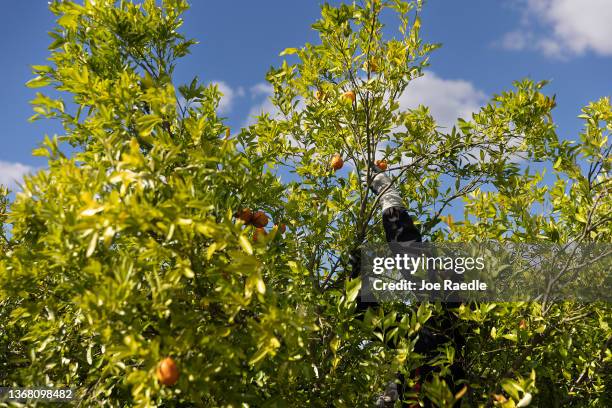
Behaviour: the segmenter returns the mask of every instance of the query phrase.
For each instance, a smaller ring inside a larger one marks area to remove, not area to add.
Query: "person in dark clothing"
[[[422,237],[403,203],[401,196],[391,179],[383,172],[373,169],[374,175],[368,187],[378,198],[382,211],[382,221],[387,242],[392,250],[395,244],[404,245],[414,242],[422,242]],[[415,345],[415,351],[429,358],[435,357],[439,346],[450,340],[454,342],[456,348],[463,348],[464,341],[460,334],[454,329],[453,324],[455,319],[451,312],[445,307],[445,314],[435,321],[432,326],[423,328]],[[402,400],[405,393],[403,375],[399,374],[398,379],[399,384],[392,382],[388,384],[387,388],[376,403],[379,407],[392,406],[396,400]],[[358,250],[351,253],[351,279],[359,276],[361,269],[361,254]],[[418,389],[423,381],[425,381],[434,368],[429,366],[423,366],[412,372],[412,377],[417,379]],[[446,380],[453,390],[455,381],[465,376],[459,364],[454,364],[451,368],[451,376]],[[360,294],[357,298],[357,309],[358,313],[365,311],[369,307],[377,306],[376,304],[363,302]],[[412,405],[403,403],[406,408]],[[365,177],[361,180],[367,185]],[[459,306],[454,304],[447,306],[452,307]],[[426,401],[427,406],[431,405]]]

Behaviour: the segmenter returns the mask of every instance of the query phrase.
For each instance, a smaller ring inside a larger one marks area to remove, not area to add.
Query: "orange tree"
[[[409,81],[421,76],[429,53],[436,47],[420,40],[420,2],[371,1],[359,6],[323,6],[321,19],[312,26],[320,35],[320,44],[285,49],[280,55],[296,55],[297,59],[269,72],[267,79],[274,88],[274,113],[261,116],[257,124],[241,133],[248,154],[280,163],[293,173],[285,207],[298,235],[295,249],[310,277],[314,291],[326,294],[341,286],[350,273],[347,254],[383,239],[376,198],[358,180],[372,180],[372,164],[384,159],[391,175],[428,240],[536,242],[564,243],[610,242],[610,146],[608,137],[612,127],[610,101],[605,98],[584,108],[580,116],[586,124],[579,143],[559,142],[551,114],[556,100],[542,93],[545,82],[521,81],[511,90],[499,94],[471,118],[462,119],[448,132],[441,132],[426,107],[409,110],[400,109],[399,96],[410,91]],[[467,368],[472,390],[467,397],[472,405],[482,403],[512,406],[522,400],[525,405],[535,391],[535,377],[541,377],[540,400],[558,404],[605,404],[598,399],[609,385],[610,376],[599,376],[609,368],[610,326],[609,306],[550,303],[490,303],[455,310],[469,343],[463,354],[449,344],[435,361],[443,374],[455,359]],[[405,321],[395,324],[399,306],[388,306],[374,317],[367,313],[365,323],[377,326],[383,341],[397,342],[396,359],[405,375],[422,360],[412,352],[415,327],[408,327]],[[442,407],[453,403],[454,398],[443,382],[435,379],[423,388],[426,395]],[[398,38],[386,39],[380,15],[392,11],[399,25]],[[543,175],[528,168],[529,162],[547,162],[556,179],[553,185],[543,184]],[[459,199],[464,203],[465,213],[461,223],[444,214]],[[327,162],[338,153],[350,167],[350,171],[334,171]],[[435,321],[440,310],[430,305],[425,314]],[[341,343],[349,347],[359,340],[345,334]]]
[[[193,82],[183,85],[173,83],[174,64],[195,43],[180,36],[181,15],[188,8],[183,0],[145,1],[141,4],[107,1],[53,2],[49,8],[58,15],[58,26],[52,33],[50,66],[33,66],[36,75],[29,87],[52,87],[60,91],[58,98],[38,93],[33,103],[36,116],[61,120],[65,134],[45,140],[34,154],[48,157],[48,168],[26,178],[8,213],[13,233],[1,242],[0,267],[0,383],[11,386],[48,385],[74,387],[81,405],[140,406],[369,406],[399,371],[408,374],[426,359],[413,351],[421,329],[443,312],[439,304],[385,304],[357,320],[353,317],[360,280],[349,280],[348,254],[368,243],[383,243],[376,197],[360,184],[359,178],[373,179],[370,164],[383,159],[427,239],[456,241],[489,240],[610,243],[609,136],[612,125],[610,102],[605,98],[584,108],[585,129],[579,143],[559,142],[551,116],[556,101],[541,92],[545,83],[517,82],[514,89],[497,95],[473,117],[460,120],[450,132],[441,132],[427,108],[401,109],[398,99],[426,67],[428,54],[437,47],[420,39],[420,1],[367,1],[360,5],[323,6],[320,20],[313,25],[321,42],[284,50],[290,61],[268,73],[275,110],[233,137],[216,112],[221,95],[215,87]],[[605,406],[610,384],[610,307],[604,304],[541,303],[488,303],[456,309],[457,323],[468,341],[464,351],[445,344],[431,363],[439,367],[415,398],[428,398],[438,406],[465,405],[526,406],[532,399],[539,405]],[[468,391],[454,395],[443,379],[453,361],[466,367]],[[516,162],[548,162],[558,181],[546,186],[539,175]],[[383,36],[381,13],[393,14],[399,26],[396,39]],[[272,220],[265,232],[256,229],[246,210],[265,212]],[[464,200],[465,218],[456,222],[446,215],[457,200]],[[61,151],[65,143],[72,145],[73,155]]]

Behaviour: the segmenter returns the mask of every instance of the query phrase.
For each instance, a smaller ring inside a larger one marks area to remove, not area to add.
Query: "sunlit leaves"
[[[580,117],[586,125],[577,142],[559,141],[551,118],[556,98],[545,93],[545,82],[520,81],[510,90],[496,94],[477,114],[460,119],[452,129],[440,129],[427,106],[402,110],[400,98],[427,65],[428,54],[438,46],[421,39],[420,1],[367,1],[362,4],[323,6],[320,19],[313,25],[320,41],[280,52],[289,59],[268,72],[274,109],[246,129],[229,131],[217,114],[221,96],[216,85],[204,86],[196,77],[186,85],[173,82],[174,63],[195,43],[178,33],[187,4],[181,0],[130,2],[86,1],[81,5],[54,1],[50,8],[60,19],[52,36],[50,66],[33,66],[32,87],[53,86],[64,100],[36,93],[33,118],[55,118],[63,124],[62,135],[46,137],[34,154],[49,158],[47,168],[26,179],[9,212],[5,190],[0,191],[0,226],[12,222],[12,237],[0,230],[0,349],[0,381],[13,384],[79,385],[83,405],[123,405],[148,406],[197,403],[206,406],[276,405],[299,406],[368,406],[400,372],[414,386],[413,370],[427,361],[437,368],[415,398],[427,397],[441,407],[455,403],[518,406],[562,392],[574,397],[602,396],[608,350],[600,347],[610,336],[609,308],[598,305],[554,304],[474,304],[448,310],[437,304],[386,304],[354,318],[361,280],[346,278],[351,271],[348,255],[365,243],[384,243],[375,198],[360,181],[376,160],[385,159],[412,215],[428,240],[610,241],[609,138],[612,123],[608,98],[587,105]],[[432,358],[415,352],[417,341],[451,320],[469,343],[465,351],[446,341]],[[180,364],[181,380],[174,391],[160,386],[153,376],[157,362],[170,354]],[[233,215],[244,208],[265,212],[275,224],[288,224],[284,235],[276,227],[261,235]],[[454,361],[466,364],[472,383],[453,390],[444,378]],[[384,37],[381,15],[390,11],[399,17],[399,37]],[[340,153],[345,167],[334,173],[329,158]],[[452,204],[464,206],[464,217],[449,213]],[[548,184],[546,173],[557,179]]]

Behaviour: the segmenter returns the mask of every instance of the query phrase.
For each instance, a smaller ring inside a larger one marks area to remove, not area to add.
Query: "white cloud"
[[[241,96],[240,93],[244,94],[244,91],[241,87],[237,90],[232,89],[226,82],[222,81],[213,81],[214,84],[216,84],[219,90],[222,95],[219,105],[219,113],[224,114],[230,112],[232,108],[234,100],[237,96]]]
[[[221,98],[219,104],[218,110],[220,114],[225,114],[229,113],[232,109],[236,98],[240,98],[246,95],[245,89],[241,86],[235,89],[230,86],[230,85],[223,81],[211,81],[211,83],[217,86],[219,91],[221,94]],[[178,95],[178,100],[179,104],[184,107],[186,105],[186,101],[182,95]],[[190,106],[196,108],[200,103],[191,101]]]
[[[431,71],[427,71],[423,77],[413,80],[408,87],[404,94],[399,97],[400,109],[403,110],[415,108],[421,105],[427,106],[439,126],[450,129],[460,117],[467,120],[471,119],[471,114],[478,111],[487,98],[485,94],[468,81],[459,79],[447,79],[441,78]],[[256,122],[256,117],[267,112],[273,118],[279,115],[278,108],[270,101],[270,97],[273,93],[273,89],[268,83],[259,83],[250,88],[251,97],[258,100],[257,104],[252,107],[243,126],[248,127]],[[290,138],[291,144],[296,142]],[[301,103],[297,109],[301,109]]]
[[[505,35],[499,43],[504,49],[515,50],[534,49],[552,57],[565,57],[592,52],[604,56],[612,56],[612,0],[514,0],[524,11],[519,27]]]
[[[250,88],[252,98],[253,98],[264,95],[267,97],[271,96],[273,93],[273,88],[271,84],[265,83],[262,82],[255,85]]]
[[[500,42],[501,47],[508,50],[517,51],[522,50],[527,48],[533,39],[533,33],[522,30],[516,30],[507,33],[503,36]]]
[[[246,127],[256,123],[256,117],[266,113],[270,114],[271,117],[276,117],[279,113],[278,108],[274,106],[270,99],[273,93],[273,87],[266,83],[258,83],[250,88],[251,99],[260,99],[260,102],[251,108],[249,112],[246,120],[243,126]]]
[[[256,121],[256,117],[261,115],[267,112],[271,117],[275,117],[280,113],[277,107],[273,105],[273,104],[268,97],[265,100],[255,106],[249,111],[247,120],[245,126],[253,125]]]
[[[477,112],[486,100],[486,95],[475,87],[472,83],[465,80],[457,79],[457,80],[441,78],[429,70],[424,76],[411,82],[404,94],[400,96],[399,101],[401,110],[415,108],[421,104],[429,107],[432,114],[440,126],[451,128],[456,123],[456,119],[460,117],[470,119],[472,112]],[[258,83],[250,88],[251,97],[260,101],[249,112],[245,126],[255,123],[255,117],[267,112],[273,117],[279,114],[278,110],[269,99],[273,92],[273,87],[266,83]]]
[[[32,167],[19,163],[14,163],[10,162],[0,161],[0,184],[6,186],[10,188],[15,188],[22,180],[24,175],[33,171],[34,170]]]
[[[459,117],[469,120],[473,112],[477,112],[486,100],[486,95],[475,87],[471,82],[459,79],[445,79],[441,78],[431,71],[427,71],[423,77],[413,80],[399,99],[400,109],[415,108],[419,105],[424,105],[430,108],[430,112],[439,125],[446,128],[451,128]]]

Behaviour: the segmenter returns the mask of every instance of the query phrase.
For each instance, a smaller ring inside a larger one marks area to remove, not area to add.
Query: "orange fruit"
[[[253,240],[254,242],[258,242],[259,238],[265,237],[267,235],[267,231],[262,227],[257,227],[254,232],[253,236]]]
[[[379,169],[383,171],[387,170],[388,166],[388,164],[386,160],[377,160],[376,159],[375,164]]]
[[[258,228],[262,228],[266,226],[268,224],[269,220],[266,214],[262,211],[257,211],[252,215],[251,222],[254,226]]]
[[[527,328],[527,324],[525,320],[523,319],[521,319],[519,323],[519,327],[521,330],[525,330]]]
[[[282,223],[279,225],[275,225],[275,226],[280,234],[284,234],[286,231],[286,224]]]
[[[241,210],[240,210],[236,213],[236,217],[244,221],[246,223],[244,224],[248,224],[252,221],[253,215],[253,214],[250,208],[245,208]]]
[[[332,158],[330,162],[330,164],[333,170],[336,171],[342,168],[344,163],[342,157],[339,155],[341,154],[336,153]]]
[[[355,92],[351,91],[348,91],[344,93],[343,96],[346,100],[350,100],[351,102],[355,102],[356,98],[356,96]]]
[[[503,403],[507,401],[507,398],[503,395],[497,394],[493,394],[493,398],[497,401]]]
[[[325,95],[323,91],[317,90],[315,93],[315,97],[317,100],[321,100],[325,98]]]
[[[179,370],[175,362],[172,358],[168,357],[161,361],[158,365],[156,372],[156,376],[160,383],[167,386],[171,386],[175,385],[178,381],[180,375]]]

